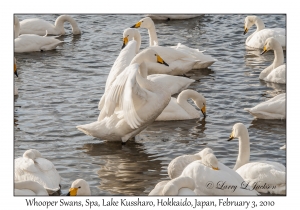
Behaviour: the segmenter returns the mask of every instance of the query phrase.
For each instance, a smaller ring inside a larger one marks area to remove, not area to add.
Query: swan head
[[[18,77],[17,69],[16,60],[14,57],[14,74]]]
[[[231,134],[228,140],[229,141],[230,141],[235,138],[239,138],[240,137],[246,133],[248,133],[246,126],[242,123],[237,123],[233,126]]]
[[[252,25],[256,24],[255,23],[257,18],[257,16],[248,16],[245,18],[244,25],[244,36],[248,31],[250,27],[251,29]]]
[[[128,28],[124,30],[123,35],[123,44],[122,49],[126,46],[129,41],[133,40],[135,36],[139,35],[139,33],[137,29],[132,28]]]
[[[154,24],[153,20],[149,17],[148,17],[141,19],[141,20],[131,27],[132,28],[147,28],[147,29],[151,28]]]
[[[205,165],[213,169],[214,170],[219,170],[218,163],[218,161],[216,157],[213,153],[209,153],[207,154],[202,158],[201,162]]]
[[[91,195],[91,193],[89,185],[85,180],[81,179],[79,179],[75,180],[72,184],[70,190],[69,188],[69,193],[66,195],[71,196],[84,196]]]
[[[28,158],[33,160],[37,158],[42,157],[41,153],[37,150],[35,149],[30,149],[26,151],[25,151],[23,155],[24,158]]]
[[[206,117],[206,100],[202,94],[198,93],[197,94],[198,96],[196,100],[194,101],[196,105],[201,111],[204,117]]]
[[[152,62],[155,63],[155,62],[169,66],[157,53],[157,52],[150,48],[147,48],[135,56],[133,60],[132,59],[131,64],[136,63],[142,63],[144,61],[148,62]]]
[[[268,51],[273,49],[278,46],[281,47],[280,43],[275,39],[275,38],[271,37],[267,39],[266,40],[264,44],[263,50],[261,54],[261,55],[267,52]]]

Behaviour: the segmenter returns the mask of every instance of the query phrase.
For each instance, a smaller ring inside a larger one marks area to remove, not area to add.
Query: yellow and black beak
[[[14,73],[18,78],[17,68],[16,64],[14,62]]]
[[[219,170],[219,168],[218,167],[214,168],[216,167],[212,167],[213,170]]]
[[[129,28],[139,28],[141,24],[141,22],[139,22],[134,25]]]
[[[69,196],[76,196],[77,194],[77,192],[78,188],[70,188],[69,191],[70,192],[66,195]]]
[[[128,42],[128,38],[126,37],[124,38],[123,39],[123,44],[121,49],[122,49],[126,46]]]
[[[234,133],[233,130],[228,140],[226,141],[231,141],[234,137]]]
[[[244,35],[248,32],[248,28],[246,27],[244,27]]]
[[[204,105],[201,110],[204,116],[205,119],[206,116],[206,106]]]
[[[157,57],[157,62],[161,64],[165,64],[163,65],[169,66],[158,54]]]
[[[261,55],[262,55],[268,51],[266,47],[267,46],[264,46],[262,53],[261,51]]]

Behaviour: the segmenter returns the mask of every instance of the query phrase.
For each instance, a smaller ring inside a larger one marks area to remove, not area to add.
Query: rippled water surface
[[[61,184],[63,193],[67,191],[72,181],[78,178],[82,178],[88,181],[93,195],[147,195],[159,181],[168,180],[167,167],[169,162],[179,155],[196,153],[206,147],[212,148],[220,161],[232,168],[235,163],[238,152],[238,140],[227,141],[233,125],[238,122],[244,123],[249,131],[251,146],[251,160],[272,160],[286,165],[286,151],[278,149],[286,143],[286,120],[257,120],[244,110],[286,91],[286,86],[263,82],[258,79],[259,73],[274,60],[273,50],[260,57],[260,50],[247,50],[244,43],[247,36],[254,31],[254,27],[250,29],[247,35],[243,35],[244,19],[247,15],[205,15],[187,20],[155,21],[156,28],[160,45],[165,46],[175,45],[179,42],[190,47],[204,50],[219,61],[207,69],[190,71],[186,76],[198,80],[189,87],[203,94],[207,101],[207,118],[183,121],[155,122],[142,132],[139,139],[129,141],[123,146],[120,142],[111,143],[86,135],[76,129],[76,126],[96,121],[99,113],[98,103],[104,91],[106,79],[122,45],[122,31],[131,26],[141,19],[144,15],[78,15],[73,15],[83,33],[79,35],[72,35],[70,25],[65,23],[66,35],[57,38],[66,42],[55,50],[43,52],[15,53],[17,61],[19,77],[14,79],[20,93],[15,99],[14,118],[15,158],[19,157],[28,149],[34,148],[40,151],[42,155],[53,162],[62,178]],[[260,15],[267,28],[286,27],[285,15],[269,15]],[[18,15],[19,20],[35,17],[54,22],[59,15],[23,15]],[[142,49],[148,46],[148,34],[146,29],[139,29],[142,36]]]

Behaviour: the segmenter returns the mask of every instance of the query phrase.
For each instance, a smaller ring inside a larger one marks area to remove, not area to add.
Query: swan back
[[[69,195],[74,196],[87,196],[91,195],[90,187],[88,183],[88,182],[84,181],[86,180],[80,179],[75,180],[72,184],[70,189],[69,190]]]
[[[189,177],[185,177],[181,176],[174,179],[173,179],[167,183],[164,187],[162,191],[162,195],[169,195],[167,196],[177,195],[179,194],[179,190],[182,188],[187,188],[191,190],[192,192],[195,188],[195,183],[193,179]],[[191,194],[194,195],[194,194],[195,193]]]

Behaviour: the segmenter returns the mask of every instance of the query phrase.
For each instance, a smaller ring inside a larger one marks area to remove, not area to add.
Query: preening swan
[[[257,195],[258,193],[254,190],[251,191],[244,188],[244,181],[241,176],[234,171],[218,161],[214,154],[209,152],[203,156],[201,160],[197,160],[192,162],[186,166],[180,176],[189,177],[193,179],[196,185],[194,192],[198,195]]]
[[[67,195],[70,196],[87,196],[91,195],[90,187],[88,183],[84,180],[82,179],[78,179],[74,181],[71,186]]]
[[[148,70],[149,74],[168,74],[175,75],[184,74],[192,69],[197,62],[201,62],[200,57],[201,55],[204,61],[206,59],[206,55],[203,55],[200,51],[198,54],[199,60],[197,60],[189,53],[184,52],[184,51],[169,47],[164,47],[155,45],[148,48],[151,48],[160,54],[164,55],[164,59],[170,66],[163,66],[156,63],[147,63]],[[123,35],[123,47],[127,45],[128,41],[133,40],[137,41],[136,49],[136,53],[138,53],[141,45],[141,36],[138,30],[133,28],[129,28],[124,30]],[[184,49],[185,46],[181,46],[180,49]]]
[[[251,26],[255,24],[257,28],[255,32],[250,35],[246,40],[245,44],[250,47],[253,48],[262,49],[267,38],[272,37],[274,37],[280,44],[284,49],[286,46],[286,34],[285,29],[281,28],[278,28],[266,29],[264,24],[262,20],[259,17],[255,16],[248,16],[245,18],[244,33],[245,35],[251,27]]]
[[[159,85],[147,79],[147,67],[144,61],[151,62],[156,62],[167,65],[159,55],[153,49],[146,49],[135,56],[128,67],[121,73],[107,90],[103,108],[97,121],[89,124],[76,126],[78,129],[86,134],[105,140],[126,142],[130,138],[135,136],[156,119],[169,102],[171,97],[170,92]]]
[[[174,15],[170,14],[148,14],[147,16],[154,20],[178,20],[194,18],[200,16],[202,15],[200,14],[172,14]]]
[[[254,117],[262,119],[286,119],[286,93],[282,93],[266,101],[259,104],[252,108],[246,108],[244,109],[254,116]]]
[[[250,156],[250,143],[248,131],[244,124],[240,123],[236,123],[233,127],[232,132],[228,140],[229,141],[235,138],[239,138],[239,152],[237,160],[235,165],[233,169],[253,188],[262,193],[281,194],[286,194],[286,170],[285,166],[281,164],[276,162],[266,161],[261,161],[249,162]]]
[[[132,41],[127,41],[113,65],[108,76],[105,87],[105,91],[101,98],[98,107],[100,111],[103,108],[107,90],[115,80],[117,77],[130,63],[139,50],[140,43],[139,43],[134,40],[130,40]],[[163,86],[170,91],[171,95],[179,92],[187,88],[191,83],[195,81],[195,80],[183,77],[159,74],[148,75],[147,78],[152,81]],[[147,66],[154,66],[158,68],[161,66],[166,66],[156,63],[146,62]],[[136,30],[135,28],[131,30]],[[138,50],[137,48],[138,45]]]
[[[34,181],[28,180],[30,181],[19,181],[14,183],[14,194],[15,196],[22,195],[22,196],[29,195],[37,195],[48,196],[48,192],[47,191],[43,186],[38,183]]]
[[[171,180],[172,179],[179,177],[186,166],[192,162],[197,160],[201,160],[206,154],[213,153],[213,152],[210,148],[206,148],[204,149],[198,153],[193,155],[182,155],[178,157],[177,157],[170,162],[168,166],[168,174]]]
[[[149,196],[154,195],[170,196],[179,195],[196,195],[194,191],[193,190],[195,189],[195,185],[194,180],[189,177],[178,177],[169,181],[163,181],[158,183],[155,187],[149,194]]]
[[[206,68],[213,64],[216,60],[209,55],[205,55],[197,49],[193,49],[179,43],[177,46],[169,47],[159,47],[154,49],[163,56],[166,57],[166,63],[169,55],[172,62],[173,61],[178,61],[174,64],[173,68],[178,66],[178,69],[173,71],[167,74],[178,75],[183,74],[192,69],[197,69]],[[142,19],[137,23],[130,28],[147,28],[149,35],[150,39],[149,41],[150,47],[159,45],[158,42],[156,31],[154,23],[150,17],[147,17]],[[180,70],[181,67],[184,70]]]
[[[32,34],[28,34],[20,35],[19,37],[20,25],[19,20],[15,15],[14,18],[14,27],[15,31],[14,48],[14,52],[20,53],[24,52],[39,51],[43,51],[50,50],[54,49],[63,42],[52,37],[46,37]]]
[[[283,50],[280,44],[277,40],[272,37],[271,37],[266,40],[264,45],[262,54],[270,50],[274,50],[274,60],[272,64],[261,72],[259,76],[259,79],[264,80],[268,82],[271,82],[285,84],[286,82],[286,66],[284,63],[284,59]]]
[[[47,34],[56,35],[65,35],[64,23],[68,21],[71,25],[73,34],[81,34],[81,31],[78,26],[76,22],[71,16],[67,15],[60,15],[56,20],[54,25],[42,19],[35,18],[29,19],[27,19],[20,21],[20,34],[31,34],[42,35],[40,36],[46,35],[47,30]]]
[[[206,116],[206,101],[202,94],[199,93],[193,90],[188,89],[183,91],[178,95],[177,99],[173,97],[171,99],[168,105],[158,117],[155,121],[159,121],[180,120],[184,120],[200,118],[200,114],[198,110],[195,109],[192,105],[187,102],[188,99],[192,99],[193,101],[196,105],[201,111],[203,114],[205,118]]]
[[[23,157],[15,158],[15,182],[20,181],[33,181],[37,182],[41,185],[47,190],[50,195],[60,189],[59,183],[60,185],[61,178],[54,166],[52,162],[42,157],[41,153],[35,149],[31,149],[24,152]]]

